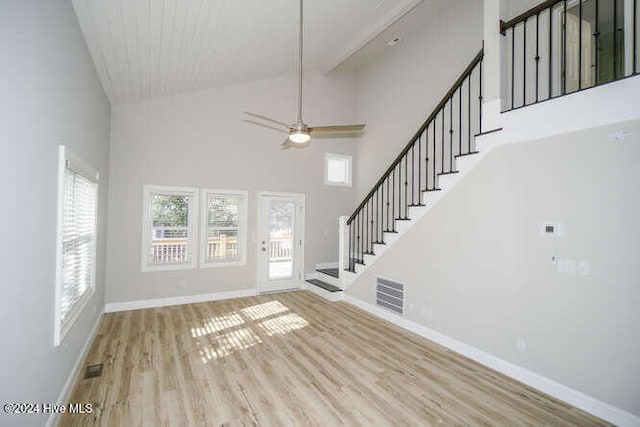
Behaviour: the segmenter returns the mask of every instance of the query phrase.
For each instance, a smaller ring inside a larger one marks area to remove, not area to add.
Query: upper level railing
[[[637,54],[639,42],[638,26],[639,14],[636,0],[549,0],[506,22],[501,22],[500,32],[505,36],[506,81],[508,90],[503,95],[506,101],[503,110],[508,111],[624,78],[639,73]]]
[[[347,221],[348,229],[348,270],[355,271],[355,263],[364,263],[364,254],[373,254],[373,244],[384,244],[383,232],[396,232],[396,221],[409,219],[408,208],[412,206],[423,206],[423,191],[439,191],[437,179],[439,175],[455,173],[454,158],[475,153],[474,136],[482,131],[481,119],[482,115],[482,69],[483,51],[480,51],[438,104],[434,110],[366,196]]]

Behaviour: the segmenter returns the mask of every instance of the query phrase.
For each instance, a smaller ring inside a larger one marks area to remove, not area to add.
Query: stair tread
[[[455,158],[469,156],[477,154],[479,154],[479,151],[471,151],[471,152],[460,154],[454,156]]]
[[[323,269],[317,269],[316,271],[330,276],[335,278],[339,278],[339,269],[337,268],[327,268]]]
[[[327,283],[318,279],[309,279],[305,281],[314,285],[324,289],[330,292],[338,292],[342,291],[341,289],[333,285]]]

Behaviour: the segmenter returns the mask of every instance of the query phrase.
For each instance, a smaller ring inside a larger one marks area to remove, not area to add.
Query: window
[[[195,246],[194,242],[196,218],[198,205],[198,193],[196,188],[144,186],[144,203],[142,261],[142,271],[167,270],[190,268],[195,268],[197,259],[194,253]]]
[[[210,190],[202,190],[202,219],[200,249],[202,267],[214,267],[219,266],[242,265],[246,263],[247,208],[248,193],[244,191]]]
[[[96,265],[96,232],[98,189],[98,173],[92,168],[74,155],[64,146],[59,147],[57,252],[55,326],[54,344],[58,346],[86,305],[92,294],[95,287]]]
[[[349,156],[325,153],[325,184],[330,185],[347,186],[351,186],[351,168],[352,158]]]

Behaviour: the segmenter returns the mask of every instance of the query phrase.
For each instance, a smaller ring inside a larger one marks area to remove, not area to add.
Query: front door
[[[258,289],[260,293],[280,291],[299,288],[302,282],[303,242],[304,218],[304,195],[285,193],[258,193]]]

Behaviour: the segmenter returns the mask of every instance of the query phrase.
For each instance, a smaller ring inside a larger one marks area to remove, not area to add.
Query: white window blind
[[[142,271],[157,270],[164,270],[195,267],[194,244],[194,218],[197,208],[197,189],[186,188],[145,186],[145,197],[143,259]]]
[[[201,265],[206,266],[217,266],[243,264],[246,260],[246,243],[247,193],[242,191],[216,190],[203,190],[203,203],[201,243]]]
[[[58,267],[56,321],[56,345],[59,343],[80,313],[95,286],[96,258],[96,231],[98,192],[98,175],[94,170],[61,146],[60,156],[61,165],[59,189],[59,217]]]

